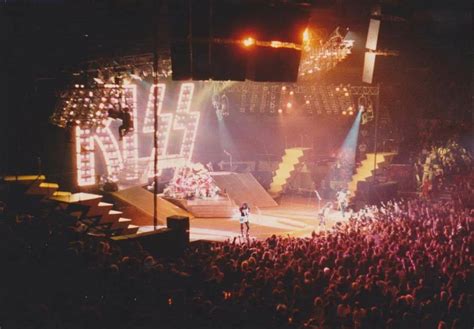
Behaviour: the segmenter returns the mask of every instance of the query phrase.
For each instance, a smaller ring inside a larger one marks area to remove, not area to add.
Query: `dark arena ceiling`
[[[81,63],[99,58],[148,53],[155,49],[168,50],[173,39],[188,22],[182,16],[190,2],[194,4],[192,17],[196,22],[192,23],[194,36],[206,35],[208,26],[207,17],[209,8],[214,8],[212,30],[215,36],[224,36],[238,25],[254,26],[258,23],[266,26],[266,34],[273,32],[281,39],[294,39],[296,31],[286,20],[284,24],[277,20],[268,19],[270,12],[276,9],[306,14],[308,24],[325,37],[337,26],[348,27],[357,34],[359,46],[363,45],[371,11],[377,1],[278,1],[206,0],[202,1],[178,0],[153,1],[149,0],[111,1],[7,1],[2,2],[3,14],[6,18],[2,23],[10,47],[3,48],[14,65],[17,59],[24,56],[24,65],[34,57],[34,73],[49,75],[56,70],[80,67]],[[470,4],[462,1],[381,1],[384,13],[403,18],[407,23],[389,28],[397,22],[388,22],[385,28],[386,48],[415,51],[415,46],[421,52],[427,52],[414,57],[412,64],[417,67],[428,58],[429,49],[434,49],[441,54],[445,51],[466,53],[471,30]],[[232,20],[227,20],[226,11],[234,11]]]
[[[387,90],[394,86],[400,88],[395,95],[417,100],[421,104],[431,100],[433,92],[429,81],[450,87],[453,81],[463,88],[456,98],[471,104],[472,51],[470,47],[472,38],[471,3],[466,1],[425,1],[389,0],[381,1],[323,0],[319,1],[279,0],[270,1],[234,0],[101,0],[5,0],[0,3],[0,31],[3,40],[1,50],[3,62],[1,78],[4,119],[0,129],[7,137],[1,139],[1,146],[13,154],[17,148],[35,147],[38,135],[45,131],[60,91],[69,85],[73,76],[88,69],[119,65],[125,57],[134,62],[149,58],[156,49],[160,60],[169,61],[173,42],[183,38],[182,28],[190,23],[183,15],[191,2],[194,8],[191,25],[195,36],[205,38],[210,29],[214,36],[231,39],[240,37],[230,33],[246,23],[259,23],[270,36],[274,31],[280,40],[301,39],[300,25],[288,26],[286,19],[269,19],[269,12],[283,10],[300,13],[308,25],[324,41],[336,27],[348,28],[355,42],[352,54],[324,77],[327,83],[360,83],[369,20],[375,6],[382,8],[382,24],[378,47],[399,52],[398,57],[383,57],[376,63],[375,82],[385,84]],[[234,14],[232,27],[224,14],[226,9]],[[448,106],[440,103],[432,108],[440,112]],[[237,14],[228,8],[242,8],[242,16]],[[25,137],[18,137],[18,131],[25,130]],[[6,144],[12,140],[17,140],[18,145]],[[205,18],[212,16],[212,24]]]

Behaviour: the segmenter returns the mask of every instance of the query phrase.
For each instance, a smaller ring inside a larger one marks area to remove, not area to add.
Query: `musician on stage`
[[[319,221],[319,225],[326,225],[325,221],[328,214],[333,205],[332,202],[327,202],[323,207],[319,209],[318,215]]]
[[[243,237],[244,223],[246,227],[246,235],[248,238],[249,234],[249,228],[250,230],[249,223],[249,219],[250,209],[247,204],[248,203],[243,203],[241,207],[239,208],[240,214],[240,224],[241,234]]]
[[[336,198],[338,205],[338,207],[341,211],[343,219],[345,217],[345,213],[348,205],[349,191],[345,190],[346,189],[342,189],[336,193]]]

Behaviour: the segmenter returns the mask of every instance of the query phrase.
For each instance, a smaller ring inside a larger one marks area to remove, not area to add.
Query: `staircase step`
[[[102,217],[100,220],[101,225],[102,224],[109,223],[113,223],[119,220],[119,219],[123,213],[121,211],[113,210],[109,210],[109,212],[103,216]]]
[[[132,220],[131,219],[120,217],[122,218],[120,218],[112,224],[112,228],[113,230],[120,229],[126,229],[132,222]]]
[[[28,189],[26,192],[27,195],[33,195],[47,197],[51,196],[59,189],[59,185],[55,183],[51,183],[38,181],[38,184],[32,184]]]
[[[108,214],[109,211],[112,210],[113,204],[104,202],[99,202],[99,203],[97,206],[93,207],[90,208],[87,214],[87,217],[91,218],[92,217],[104,216],[104,215]]]
[[[124,229],[121,233],[121,235],[127,235],[136,234],[138,232],[139,228],[139,226],[131,224],[129,224],[127,228]]]
[[[52,196],[57,197],[62,197],[71,196],[72,194],[71,192],[67,191],[55,191]]]
[[[90,207],[94,207],[97,206],[100,201],[101,201],[102,197],[101,195],[79,192],[81,193],[76,193],[69,195],[64,195],[54,196],[54,195],[49,199],[59,202],[69,204],[78,204],[85,205]]]
[[[295,170],[298,164],[300,164],[305,151],[309,148],[288,148],[290,149],[285,149],[285,153],[282,157],[278,167],[274,174],[273,179],[271,183],[269,188],[269,192],[273,197],[277,197],[283,190],[284,187],[287,183],[292,174]]]
[[[351,180],[348,184],[348,189],[351,193],[351,198],[354,198],[357,192],[357,188],[358,182],[367,181],[373,177],[374,173],[374,163],[376,170],[380,170],[390,163],[396,153],[377,153],[377,158],[375,158],[375,153],[366,153],[366,159],[362,160],[360,164],[356,170],[356,173],[352,176]]]
[[[2,179],[6,182],[17,182],[25,184],[28,184],[37,181],[43,182],[46,178],[44,175],[17,175],[19,176],[12,175],[8,175],[10,176],[6,176]]]
[[[39,186],[40,188],[51,189],[57,189],[55,190],[59,189],[59,185],[57,183],[45,182],[41,182]]]

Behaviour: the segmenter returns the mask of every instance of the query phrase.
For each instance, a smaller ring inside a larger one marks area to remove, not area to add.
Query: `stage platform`
[[[325,200],[319,202],[313,198],[298,196],[282,196],[279,200],[279,205],[275,201],[275,206],[263,208],[251,207],[250,226],[250,239],[264,239],[274,235],[289,235],[295,237],[309,237],[313,231],[330,230],[336,223],[347,220],[347,215],[344,219],[338,211],[330,211],[325,225],[320,225],[317,216],[319,206],[325,204]],[[204,207],[205,213],[200,216],[196,216],[170,201],[158,196],[158,217],[159,227],[166,227],[166,217],[174,215],[190,217],[190,235],[191,241],[201,240],[222,241],[236,237],[241,240],[238,207],[235,203],[229,204],[229,199],[225,199],[225,213],[220,214],[218,209],[213,209],[213,205],[208,202],[216,202],[216,200],[195,200],[191,201],[177,200],[181,202],[186,202],[186,206]],[[138,186],[111,193],[114,202],[124,214],[128,218],[132,219],[132,224],[140,226],[138,233],[153,230],[153,194],[142,187]]]
[[[296,197],[282,197],[281,204],[275,207],[260,210],[256,212],[252,211],[250,218],[250,238],[260,240],[265,239],[274,234],[284,236],[289,235],[293,237],[310,237],[313,231],[317,232],[331,229],[338,222],[342,222],[347,220],[347,215],[344,219],[339,211],[330,211],[325,225],[320,225],[317,218],[318,204],[306,198]],[[233,240],[235,236],[239,242],[244,240],[240,235],[240,226],[237,212],[233,218],[194,218],[190,220],[190,237],[191,241],[203,240],[218,241]],[[153,230],[151,223],[148,225],[142,225],[139,230],[139,233]]]
[[[200,218],[228,218],[233,217],[234,213],[236,210],[236,206],[233,201],[226,197],[220,197],[205,199],[194,199],[190,200],[184,199],[176,199],[164,197],[165,200],[181,208],[190,213],[195,217]]]

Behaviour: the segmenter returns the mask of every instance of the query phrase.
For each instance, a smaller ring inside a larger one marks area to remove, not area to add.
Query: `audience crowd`
[[[219,328],[400,329],[420,328],[453,329],[474,328],[474,314],[472,270],[474,241],[474,178],[471,153],[434,122],[435,127],[420,130],[415,169],[424,198],[405,200],[364,208],[330,230],[312,234],[309,238],[273,236],[265,240],[249,240],[243,243],[236,239],[221,243],[193,242],[180,257],[164,256],[168,252],[144,248],[137,242],[119,243],[109,239],[87,235],[78,223],[48,208],[15,210],[0,201],[0,254],[2,278],[0,288],[0,328]],[[354,154],[341,152],[332,178],[349,179],[352,173]],[[432,190],[449,192],[450,198],[430,198]],[[437,140],[438,134],[445,142]]]
[[[472,166],[472,158],[468,151],[455,141],[451,140],[444,144],[433,145],[430,150],[424,147],[415,164],[416,176],[418,182],[421,187],[425,189],[429,187],[436,191],[440,191],[445,187],[446,179],[455,175],[466,174]]]
[[[2,262],[2,285],[0,289],[0,326],[5,329],[14,328],[314,328],[428,328],[449,329],[472,328],[474,321],[472,274],[474,234],[472,230],[474,212],[455,200],[438,202],[419,200],[392,202],[369,215],[361,214],[327,232],[313,233],[311,238],[279,237],[273,236],[263,241],[212,243],[194,243],[178,258],[158,257],[135,242],[120,246],[112,241],[88,236],[50,214],[10,213],[6,204],[2,206],[0,250]]]

